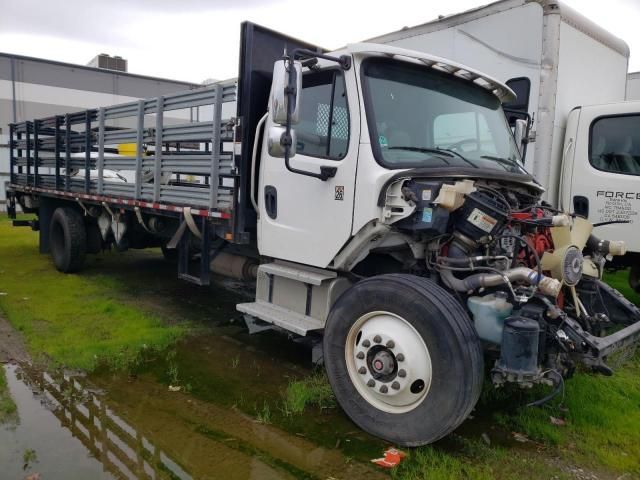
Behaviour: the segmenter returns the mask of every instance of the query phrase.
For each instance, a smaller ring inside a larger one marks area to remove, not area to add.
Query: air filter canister
[[[526,376],[536,375],[537,371],[540,328],[539,323],[533,319],[521,316],[508,317],[504,324],[500,359],[497,366],[501,370],[506,373],[515,375],[519,377]]]

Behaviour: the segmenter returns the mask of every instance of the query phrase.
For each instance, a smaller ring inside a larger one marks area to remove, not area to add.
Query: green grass
[[[494,407],[493,419],[500,425],[510,430],[522,432],[532,439],[553,446],[578,463],[594,467],[604,466],[616,472],[640,475],[640,361],[637,357],[610,377],[581,372],[566,381],[566,391],[563,399],[558,399],[541,408],[509,408],[502,397]],[[532,393],[523,396],[516,393],[510,397],[510,403],[523,405],[537,396]],[[551,423],[551,416],[566,420],[566,425],[558,426]],[[483,403],[491,408],[491,399],[484,398]]]
[[[0,425],[2,425],[14,421],[17,417],[17,407],[9,392],[4,369],[0,365]]]
[[[3,216],[0,222],[0,308],[14,327],[23,333],[31,354],[36,357],[43,355],[59,364],[71,367],[92,370],[101,363],[106,362],[117,368],[125,367],[136,361],[142,352],[152,349],[163,349],[172,343],[188,329],[184,324],[168,325],[157,316],[136,305],[136,298],[128,293],[126,284],[118,284],[107,276],[75,274],[63,274],[56,271],[48,255],[38,255],[37,250],[38,235],[25,228],[16,228]]]
[[[486,445],[482,440],[472,440],[453,434],[452,439],[455,446],[455,452],[443,450],[437,446],[427,446],[407,451],[408,457],[400,463],[398,467],[392,470],[392,478],[400,480],[456,480],[463,479],[467,480],[524,479],[547,479],[566,480],[570,478],[560,467],[547,460],[544,456],[537,453]]]
[[[476,480],[490,480],[494,478],[491,472],[491,469],[485,466],[472,463],[471,459],[453,455],[436,449],[432,447],[422,447],[411,452],[408,458],[401,462],[400,466],[392,471],[392,477],[396,479],[409,480],[420,480],[424,479],[435,480],[471,479]]]
[[[310,375],[300,380],[291,381],[288,386],[285,396],[285,410],[294,414],[300,414],[309,406],[315,406],[321,409],[326,408],[334,408],[337,404],[324,370],[316,370]]]
[[[640,306],[640,294],[631,289],[628,282],[628,270],[621,270],[614,273],[605,273],[604,280],[611,286],[615,288],[621,292],[626,298],[634,303],[638,306]]]

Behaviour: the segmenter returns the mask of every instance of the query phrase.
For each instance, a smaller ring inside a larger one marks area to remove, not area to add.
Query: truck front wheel
[[[481,346],[473,325],[464,309],[448,292],[429,280],[411,275],[392,274],[373,277],[359,282],[341,296],[330,313],[324,332],[324,360],[330,383],[340,405],[354,422],[367,432],[400,445],[415,446],[431,443],[445,436],[459,426],[470,414],[480,395],[483,377],[483,360]]]
[[[50,249],[54,264],[59,271],[66,273],[71,273],[80,270],[84,262],[87,246],[87,239],[86,228],[81,213],[74,209],[69,207],[59,207],[54,212],[51,219],[50,228]]]

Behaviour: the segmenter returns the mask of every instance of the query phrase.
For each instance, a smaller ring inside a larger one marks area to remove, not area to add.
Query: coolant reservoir
[[[502,343],[502,334],[505,319],[510,315],[513,309],[513,305],[507,301],[507,294],[504,292],[497,292],[494,294],[490,294],[483,296],[473,296],[468,298],[468,308],[473,313],[475,327],[480,338],[483,340],[497,344]]]

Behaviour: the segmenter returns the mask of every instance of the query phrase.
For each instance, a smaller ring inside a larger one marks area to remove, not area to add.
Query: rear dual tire
[[[359,282],[341,296],[330,313],[324,332],[324,359],[328,377],[339,404],[357,425],[371,434],[403,446],[416,446],[431,443],[445,436],[459,426],[470,414],[480,395],[483,378],[483,357],[479,339],[471,321],[462,306],[448,292],[429,280],[411,275],[390,274],[373,277]]]
[[[87,249],[87,231],[82,214],[78,211],[69,207],[59,207],[54,212],[51,219],[49,230],[49,240],[51,255],[56,268],[63,273],[71,273],[79,271],[83,266]]]

